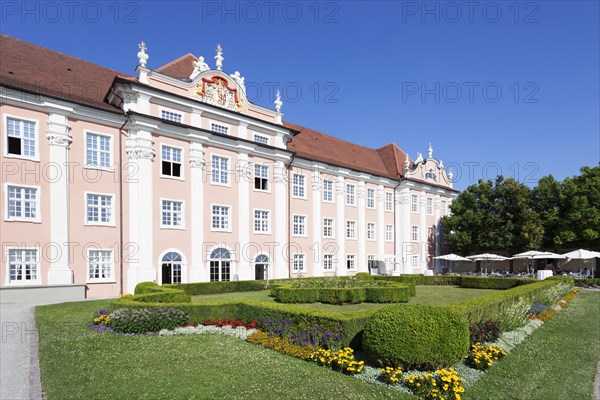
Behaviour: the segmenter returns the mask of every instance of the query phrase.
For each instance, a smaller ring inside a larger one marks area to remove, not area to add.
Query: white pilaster
[[[244,122],[240,122],[238,129],[238,137],[244,139],[248,139],[248,129],[247,131],[248,124]]]
[[[50,268],[48,272],[48,284],[73,284],[73,275],[69,263],[69,188],[68,147],[72,140],[69,134],[68,120],[65,115],[50,113],[47,133],[50,149],[50,159],[51,167],[47,168],[50,185],[50,203],[51,207],[50,224],[51,241],[52,245],[50,249]]]
[[[337,214],[336,218],[337,222],[337,229],[336,235],[338,247],[338,253],[335,257],[337,260],[337,275],[342,276],[347,275],[345,246],[346,236],[345,206],[345,195],[346,191],[344,179],[342,176],[338,176],[336,192],[337,199],[336,197]]]
[[[157,277],[154,265],[153,242],[153,223],[154,219],[153,194],[153,160],[155,155],[151,133],[147,131],[130,129],[126,145],[126,150],[128,157],[128,173],[131,178],[127,184],[129,195],[129,246],[124,246],[134,252],[129,257],[130,261],[127,272],[127,293],[133,293],[137,283],[145,281],[156,281]]]
[[[366,247],[366,203],[365,199],[366,195],[366,185],[364,181],[358,181],[357,195],[358,199],[357,203],[358,209],[358,248],[357,263],[356,267],[358,272],[367,272],[368,270],[367,266]]]
[[[420,272],[424,272],[427,268],[427,252],[428,248],[427,221],[426,207],[427,199],[427,193],[424,191],[422,191],[419,201],[420,227],[419,241],[420,251]]]
[[[201,120],[202,112],[201,110],[193,109],[191,115],[191,125],[198,128],[201,128]]]
[[[275,190],[276,204],[274,212],[275,229],[276,245],[273,250],[273,259],[270,273],[272,278],[289,278],[289,265],[290,261],[287,260],[287,254],[285,254],[286,246],[288,241],[289,223],[289,218],[287,209],[288,183],[286,167],[282,161],[277,161],[274,165],[274,174],[273,172]]]
[[[238,237],[240,249],[244,249],[249,244],[250,216],[249,206],[250,168],[247,153],[240,152],[238,155],[237,176],[238,182]],[[239,280],[249,280],[254,279],[250,266],[249,255],[242,251],[240,251],[238,263],[238,270],[237,272]]]
[[[321,207],[321,187],[320,172],[316,167],[313,171],[313,176],[312,187],[313,191],[312,202],[312,230],[313,228],[312,237],[313,239],[312,276],[323,276],[324,272],[322,267],[323,249],[321,245],[320,247],[322,234]]]
[[[396,261],[400,263],[399,268],[401,274],[407,274],[410,270],[410,257],[412,256],[413,248],[410,235],[411,225],[411,215],[410,206],[411,196],[410,189],[405,187],[395,192],[395,233],[396,231],[395,250],[396,256],[400,258]]]
[[[204,280],[208,280],[208,275],[204,261],[204,256],[203,252],[204,246],[204,207],[203,184],[203,171],[205,164],[204,153],[202,144],[193,142],[190,146],[189,162],[191,169],[190,175],[191,177],[191,204],[186,206],[191,213],[191,225],[192,255],[189,273],[189,282],[200,282]]]
[[[434,214],[435,220],[435,252],[434,256],[440,256],[440,229],[441,207],[441,200],[440,195],[436,195],[435,202]],[[434,263],[436,271],[441,272],[441,265],[438,260],[434,260]]]
[[[385,191],[383,185],[378,185],[377,194],[377,205],[376,203],[377,211],[377,259],[383,260],[385,252]]]

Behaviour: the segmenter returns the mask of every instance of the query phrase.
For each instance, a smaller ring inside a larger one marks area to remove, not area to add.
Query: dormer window
[[[437,176],[434,171],[433,169],[429,169],[429,171],[425,173],[425,178],[428,179],[435,181],[437,181]]]

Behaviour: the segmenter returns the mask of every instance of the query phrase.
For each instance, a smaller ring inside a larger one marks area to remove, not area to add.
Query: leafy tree
[[[532,209],[537,212],[544,228],[544,234],[542,244],[543,248],[554,248],[556,244],[553,239],[559,234],[562,224],[562,220],[564,208],[564,195],[561,183],[555,179],[551,174],[540,179],[537,186],[532,191]]]

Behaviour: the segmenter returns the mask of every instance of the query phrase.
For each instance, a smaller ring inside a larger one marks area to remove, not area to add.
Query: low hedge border
[[[374,276],[375,280],[381,280],[392,281],[406,284],[421,285],[447,285],[460,286],[462,276],[443,276],[438,275],[434,276],[416,275],[408,275],[392,276],[378,275]]]
[[[311,303],[318,302],[330,304],[358,304],[363,302],[384,303],[391,303],[408,302],[411,296],[416,294],[414,285],[396,284],[397,285],[379,287],[373,286],[361,287],[335,288],[297,288],[286,285],[279,284],[271,286],[271,294],[279,303]]]
[[[575,279],[575,286],[579,287],[590,286],[600,286],[600,278],[587,278],[585,279]]]
[[[537,281],[537,280],[530,278],[501,278],[479,277],[463,276],[460,282],[460,287],[465,288],[488,289],[493,289],[504,290],[519,286],[533,283]]]
[[[180,289],[191,295],[215,294],[237,292],[260,291],[266,288],[266,281],[223,281],[221,282],[202,282],[178,284],[166,284],[161,287]]]

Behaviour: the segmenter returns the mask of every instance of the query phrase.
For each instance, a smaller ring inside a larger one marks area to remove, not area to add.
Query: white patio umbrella
[[[509,258],[494,254],[488,253],[482,253],[484,254],[479,254],[466,257],[474,261],[485,261],[486,263],[486,274],[489,261],[501,261],[508,260]]]
[[[513,259],[563,259],[568,258],[563,255],[555,253],[549,252],[536,251],[532,250],[532,251],[523,252],[512,256]]]
[[[449,265],[452,265],[451,262],[458,261],[471,261],[470,259],[454,254],[445,254],[447,255],[437,256],[433,257],[433,259],[436,259],[449,261]],[[451,269],[450,272],[452,272]]]
[[[600,252],[587,250],[583,249],[580,249],[565,253],[562,255],[569,259],[587,259],[600,258]],[[595,275],[595,269],[593,265],[592,267],[592,277],[596,276]]]

